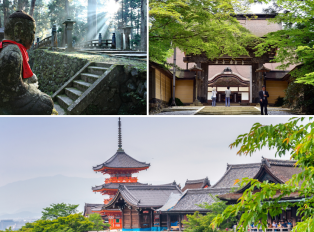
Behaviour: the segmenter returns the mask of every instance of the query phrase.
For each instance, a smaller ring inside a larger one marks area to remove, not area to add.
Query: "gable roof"
[[[103,204],[97,204],[89,203],[85,203],[84,210],[84,211],[83,215],[86,216],[90,214],[93,214],[92,210],[93,211],[97,211],[101,210],[101,208],[105,205]]]
[[[118,150],[115,155],[114,155],[109,159],[105,162],[101,164],[94,167],[93,168],[94,171],[97,171],[101,169],[106,167],[111,168],[147,168],[151,165],[144,162],[137,161],[137,160],[126,154],[123,150],[121,151]]]
[[[203,188],[207,185],[209,188],[210,184],[210,180],[209,182],[208,177],[205,178],[196,180],[186,180],[184,188],[182,190],[183,192],[188,189],[194,189]]]
[[[93,187],[92,188],[93,191],[104,189],[117,189],[120,187],[118,186],[122,184],[127,185],[149,185],[146,183],[147,184],[136,182],[131,182],[129,183],[109,183]]]
[[[180,188],[176,185],[135,185],[129,186],[131,185],[119,185],[119,191],[113,199],[109,203],[109,204],[104,207],[107,208],[114,204],[115,201],[121,196],[126,202],[132,206],[139,207],[137,208],[144,207],[150,207],[159,208],[163,206],[167,201],[171,193],[182,194]]]
[[[210,188],[230,188],[234,187],[235,180],[244,178],[245,177],[253,178],[259,170],[261,166],[261,163],[252,163],[248,164],[239,164],[231,165],[227,164],[227,170],[225,173],[216,184],[215,184]]]
[[[208,210],[200,207],[198,205],[205,203],[211,204],[215,202],[215,200],[211,197],[219,195],[223,194],[228,193],[232,190],[229,188],[208,188],[204,189],[190,189],[186,190],[177,202],[177,203],[173,205],[173,207],[166,211],[170,213],[179,212],[192,212],[199,211],[208,212]]]

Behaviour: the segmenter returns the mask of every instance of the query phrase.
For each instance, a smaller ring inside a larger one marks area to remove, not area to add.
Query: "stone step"
[[[65,91],[66,95],[72,99],[74,101],[81,96],[83,92],[77,89],[78,88],[68,87],[70,88],[66,88]]]
[[[73,86],[78,89],[82,91],[83,92],[87,90],[91,85],[92,84],[81,80],[74,80],[73,82]]]
[[[92,84],[93,83],[97,80],[98,80],[99,76],[100,75],[97,75],[89,73],[81,73],[81,79],[84,81]]]
[[[63,108],[66,109],[73,103],[73,100],[67,96],[65,95],[59,95],[57,96],[59,105]]]
[[[89,66],[88,68],[88,72],[92,74],[101,75],[105,73],[108,68],[104,67],[93,66]]]
[[[66,115],[66,113],[64,109],[56,102],[54,102],[54,107],[55,109],[58,113],[58,115]]]
[[[108,68],[113,64],[104,63],[100,62],[96,62],[95,65],[95,66],[99,67],[103,67]]]

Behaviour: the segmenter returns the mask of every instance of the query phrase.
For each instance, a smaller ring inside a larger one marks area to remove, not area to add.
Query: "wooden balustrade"
[[[255,228],[251,228],[247,230],[250,232],[289,232],[293,229],[291,228],[268,228],[265,230]]]
[[[45,47],[50,47],[52,42],[52,36],[49,36],[40,41],[34,46],[34,49]]]
[[[133,183],[138,181],[137,177],[112,177],[105,179],[105,183],[128,183],[133,182]]]
[[[75,44],[75,47],[82,48],[109,48],[109,44],[110,45],[112,44],[112,40],[110,39],[105,39],[107,40],[102,40],[102,42],[103,43],[99,44],[99,40],[95,40],[87,41]]]

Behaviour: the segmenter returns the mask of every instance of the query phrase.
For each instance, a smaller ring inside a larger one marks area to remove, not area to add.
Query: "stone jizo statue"
[[[32,73],[32,71],[28,63],[28,53],[25,51],[31,47],[35,38],[35,28],[36,30],[35,20],[28,14],[22,11],[18,11],[10,15],[5,26],[4,39],[0,44],[0,114],[33,115],[51,115],[54,106],[52,99],[46,94],[42,92],[38,89],[38,83],[36,75]]]

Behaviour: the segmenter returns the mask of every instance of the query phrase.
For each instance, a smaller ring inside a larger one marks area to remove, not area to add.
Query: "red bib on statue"
[[[0,51],[3,47],[3,43],[5,43],[14,44],[18,46],[21,52],[23,59],[23,71],[22,76],[24,79],[29,78],[33,76],[33,73],[29,65],[28,60],[29,62],[29,57],[25,47],[21,44],[10,40],[2,40],[4,41],[0,42]]]

